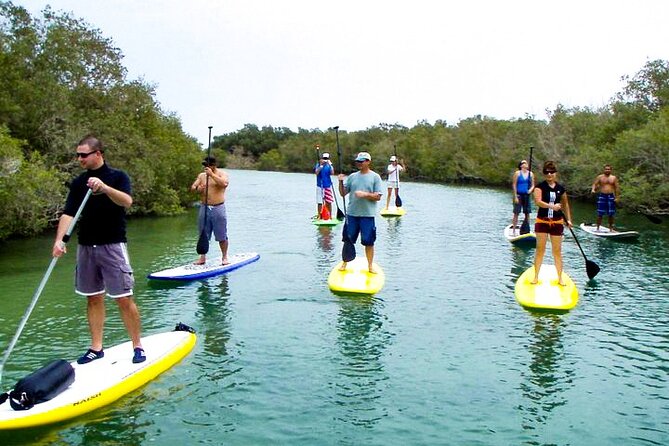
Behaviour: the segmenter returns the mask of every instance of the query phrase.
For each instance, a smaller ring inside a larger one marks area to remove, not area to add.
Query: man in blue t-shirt
[[[140,339],[141,326],[139,313],[133,297],[134,278],[127,251],[125,212],[132,204],[130,179],[125,172],[111,168],[105,163],[102,143],[95,137],[89,134],[79,142],[76,153],[80,166],[87,170],[72,181],[63,213],[60,218],[52,253],[53,257],[61,257],[66,251],[63,237],[89,189],[93,191],[80,216],[78,234],[77,263],[75,278],[75,292],[87,298],[87,311],[91,340],[90,348],[76,361],[81,365],[103,357],[103,331],[105,316],[105,294],[117,302],[124,323],[132,341],[134,353],[132,363],[143,362],[146,358]]]
[[[343,174],[339,174],[339,191],[343,197],[350,193],[350,199],[347,211],[347,217],[346,228],[348,237],[352,243],[355,243],[359,233],[361,237],[361,242],[365,249],[366,256],[370,273],[376,273],[373,267],[374,249],[374,244],[376,237],[375,217],[376,211],[376,202],[380,201],[382,194],[382,181],[380,176],[370,168],[371,160],[370,154],[366,152],[359,152],[355,160],[359,170],[347,177]],[[345,261],[339,270],[345,270],[347,265]]]

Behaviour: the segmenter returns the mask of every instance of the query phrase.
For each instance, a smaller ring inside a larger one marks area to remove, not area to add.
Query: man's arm
[[[114,188],[106,184],[96,177],[90,177],[87,183],[88,187],[93,190],[94,193],[102,193],[107,195],[116,205],[121,206],[127,209],[131,207],[133,201],[131,196],[129,194]]]
[[[64,214],[62,214],[60,218],[54,243],[52,250],[52,257],[59,257],[66,253],[66,247],[62,239],[67,231],[71,222],[75,217]]]
[[[591,190],[592,193],[595,193],[597,189],[600,182],[601,175],[598,175],[593,183]]]

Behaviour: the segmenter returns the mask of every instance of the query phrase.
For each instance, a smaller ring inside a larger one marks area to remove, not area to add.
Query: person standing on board
[[[227,232],[227,215],[225,205],[225,192],[229,184],[229,176],[222,170],[217,168],[217,160],[213,157],[206,157],[201,164],[204,166],[203,172],[199,173],[195,181],[191,186],[191,190],[201,193],[201,204],[198,216],[198,230],[201,235],[203,231],[208,241],[213,231],[215,240],[219,242],[219,246],[222,254],[222,265],[229,264],[228,255],[228,250],[229,244]],[[206,263],[206,254],[201,254],[195,265],[202,265]],[[207,209],[205,222],[205,205]]]
[[[332,215],[332,203],[334,202],[333,185],[331,176],[335,174],[334,168],[330,159],[329,153],[325,152],[321,156],[318,164],[315,169],[315,173],[317,177],[317,185],[321,184],[317,193],[320,200],[319,213],[316,219],[320,218],[321,212],[322,211],[321,206],[325,205],[328,210],[329,215]]]
[[[612,165],[606,164],[603,169],[603,173],[597,176],[592,186],[591,192],[594,194],[599,191],[597,202],[597,230],[598,232],[604,215],[608,215],[608,226],[610,231],[614,233],[614,219],[616,211],[616,205],[619,199],[620,193],[618,180],[616,176],[612,174]]]
[[[512,180],[513,198],[513,205],[512,234],[517,236],[516,229],[518,222],[518,217],[521,211],[525,214],[525,221],[529,221],[529,214],[531,213],[530,200],[530,195],[532,193],[535,186],[534,177],[528,168],[528,164],[526,160],[522,160],[518,166],[518,170],[514,172]]]
[[[543,168],[543,172],[545,176],[545,180],[537,185],[533,193],[535,203],[538,208],[537,217],[535,223],[535,231],[537,240],[534,264],[535,275],[532,284],[537,284],[548,237],[550,236],[553,257],[558,276],[558,283],[562,286],[566,285],[562,279],[562,273],[563,267],[561,247],[562,243],[562,236],[565,224],[572,228],[571,213],[566,190],[563,185],[557,183],[557,167],[553,161],[545,161]]]
[[[390,163],[387,167],[387,173],[388,177],[387,184],[387,199],[385,209],[388,209],[393,189],[395,190],[395,194],[396,200],[399,193],[399,175],[405,168],[398,162],[397,157],[394,155],[390,157]]]
[[[349,240],[354,244],[357,240],[357,236],[361,235],[361,242],[365,249],[369,272],[376,273],[373,267],[374,249],[374,244],[376,237],[375,217],[376,211],[376,202],[380,201],[382,194],[382,181],[380,176],[370,168],[371,160],[370,154],[366,152],[359,152],[355,160],[359,170],[347,177],[344,173],[339,175],[339,191],[343,197],[350,193],[350,198],[347,210],[347,221],[345,227]],[[346,268],[346,261],[340,268],[343,272]]]
[[[60,218],[52,251],[53,257],[59,257],[66,253],[66,248],[62,240],[88,190],[92,189],[93,193],[83,210],[80,218],[78,232],[77,262],[75,277],[75,292],[87,297],[87,315],[91,338],[90,349],[76,361],[81,365],[103,357],[103,330],[105,319],[105,293],[117,303],[122,319],[132,341],[134,355],[132,359],[133,364],[143,362],[146,358],[140,339],[141,326],[139,312],[133,297],[134,278],[127,251],[126,225],[125,212],[132,204],[130,179],[124,171],[111,168],[105,162],[102,143],[94,136],[88,135],[79,142],[76,153],[80,166],[86,170],[71,183],[64,210]]]

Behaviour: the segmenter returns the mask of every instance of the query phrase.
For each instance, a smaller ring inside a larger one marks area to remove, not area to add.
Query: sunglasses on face
[[[77,152],[75,157],[84,159],[93,154],[97,152],[98,151],[92,151],[90,152],[85,153]]]
[[[558,172],[555,170],[543,170],[543,173],[546,174],[554,174]]]

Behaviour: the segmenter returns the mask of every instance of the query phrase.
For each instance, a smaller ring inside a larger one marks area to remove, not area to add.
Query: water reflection
[[[514,279],[514,283],[517,278],[528,268],[533,265],[534,257],[534,250],[530,249],[526,249],[518,246],[512,246],[512,255],[511,274]]]
[[[228,306],[229,289],[227,275],[223,275],[218,278],[202,281],[198,287],[197,292],[197,298],[198,306],[195,319],[200,322],[197,330],[202,340],[203,351],[208,356],[216,358],[217,357],[227,356],[226,345],[231,336],[230,329],[230,310]],[[217,379],[210,375],[210,378]]]
[[[523,396],[527,402],[519,407],[523,414],[523,430],[541,432],[540,427],[546,424],[553,410],[567,403],[566,391],[571,387],[574,375],[574,369],[567,364],[565,360],[564,346],[562,340],[563,316],[552,314],[541,314],[531,313],[533,320],[533,325],[528,346],[531,360],[528,371],[523,374],[525,379],[520,385]]]
[[[395,239],[397,235],[401,228],[402,222],[401,224],[402,218],[398,217],[391,218],[382,218],[386,222],[387,234],[391,239]]]
[[[382,406],[379,400],[383,393],[382,382],[388,379],[381,358],[391,336],[383,327],[384,317],[379,311],[382,302],[370,296],[359,296],[357,297],[339,297],[340,308],[337,320],[338,337],[337,342],[341,356],[338,366],[335,403],[345,411],[338,419],[346,423],[367,428],[373,427],[382,417],[387,416],[387,408]]]
[[[319,246],[324,252],[331,252],[334,246],[333,244],[333,240],[332,227],[320,226],[318,228],[319,236],[317,238]]]

